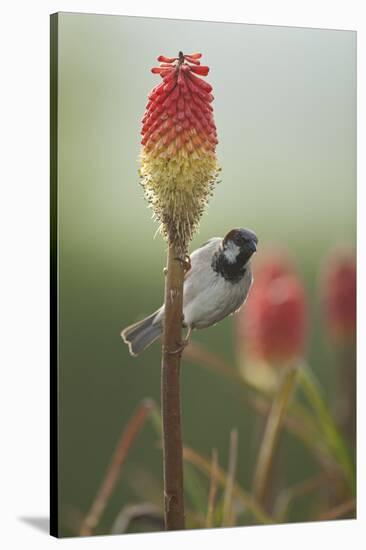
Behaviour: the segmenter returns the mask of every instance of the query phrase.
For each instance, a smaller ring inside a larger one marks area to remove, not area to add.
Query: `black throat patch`
[[[232,263],[228,261],[225,255],[222,250],[215,252],[212,261],[211,266],[213,270],[219,274],[226,280],[233,283],[238,282],[245,275],[246,269],[245,265],[248,261],[247,254],[244,252],[237,255],[236,261]]]

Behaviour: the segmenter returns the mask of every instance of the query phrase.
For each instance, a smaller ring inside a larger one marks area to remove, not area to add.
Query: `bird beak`
[[[255,241],[253,241],[255,240],[251,241],[252,249],[253,249],[253,253],[255,253],[257,250],[257,246]]]

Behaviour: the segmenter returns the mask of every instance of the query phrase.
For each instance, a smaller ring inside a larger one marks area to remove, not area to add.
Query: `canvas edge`
[[[58,469],[59,465],[58,458],[58,25],[59,21],[58,13],[50,14],[50,536],[59,537],[59,490]]]

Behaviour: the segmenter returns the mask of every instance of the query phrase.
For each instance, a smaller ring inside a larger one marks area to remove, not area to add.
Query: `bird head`
[[[235,263],[239,261],[243,264],[246,264],[257,249],[258,238],[254,232],[248,229],[242,228],[235,228],[227,233],[222,242],[223,252],[227,261],[230,263]]]

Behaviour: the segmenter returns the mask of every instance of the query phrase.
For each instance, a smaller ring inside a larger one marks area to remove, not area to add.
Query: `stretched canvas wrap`
[[[68,537],[345,519],[356,516],[356,32],[348,31],[71,13],[51,15],[51,535]]]

